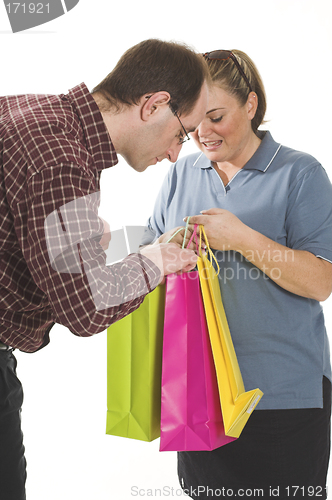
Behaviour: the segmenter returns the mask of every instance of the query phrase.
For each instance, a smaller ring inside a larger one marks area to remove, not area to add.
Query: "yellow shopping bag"
[[[209,246],[204,227],[200,225],[199,229],[200,239],[204,238],[207,252],[203,254],[199,244],[200,254],[197,264],[199,273],[205,311],[217,376],[223,418],[226,435],[238,438],[242,431],[252,412],[263,395],[261,389],[256,389],[246,392],[232,340],[226,316],[222,301],[218,276],[212,264],[212,259],[216,260]]]

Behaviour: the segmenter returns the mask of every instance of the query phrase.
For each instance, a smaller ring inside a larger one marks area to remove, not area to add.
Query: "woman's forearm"
[[[332,264],[317,257],[308,251],[294,250],[275,242],[262,234],[245,225],[238,250],[244,257],[262,271],[281,287],[295,294],[320,301],[326,300],[332,292]]]
[[[294,250],[275,242],[241,222],[235,215],[228,211],[217,208],[202,211],[202,215],[190,217],[191,224],[203,224],[211,248],[224,251],[231,250],[240,252],[244,257],[262,271],[281,287],[288,291],[301,296],[321,301],[327,300],[332,290],[332,263],[317,257],[308,251]]]

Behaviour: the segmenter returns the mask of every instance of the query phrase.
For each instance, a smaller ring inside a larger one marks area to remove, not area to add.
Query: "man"
[[[11,349],[33,352],[49,343],[49,332],[54,323],[65,325],[73,334],[87,336],[103,331],[113,322],[128,314],[138,307],[147,293],[155,288],[166,274],[192,268],[197,260],[192,250],[182,250],[173,243],[150,246],[107,268],[103,248],[107,242],[107,226],[98,216],[100,174],[103,169],[116,165],[118,153],[138,172],[165,158],[175,162],[188,132],[194,131],[205,115],[207,104],[207,87],[208,73],[203,59],[185,46],[156,40],[147,40],[128,50],[122,57],[115,68],[91,94],[83,83],[64,95],[25,95],[0,98],[0,377],[0,497],[9,500],[24,500],[26,470],[20,423],[22,388],[16,376],[16,362]]]

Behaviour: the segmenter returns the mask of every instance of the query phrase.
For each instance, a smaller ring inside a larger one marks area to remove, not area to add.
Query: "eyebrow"
[[[218,110],[226,109],[225,107],[219,107],[221,108],[216,108],[209,110],[206,114],[207,116],[210,112],[211,113]],[[196,132],[194,131],[198,128],[191,127],[190,129],[186,129],[186,130],[188,134],[191,133]]]
[[[225,107],[221,107],[219,108],[215,108],[211,110],[209,110],[206,114],[206,115],[215,111],[222,109],[227,109]]]

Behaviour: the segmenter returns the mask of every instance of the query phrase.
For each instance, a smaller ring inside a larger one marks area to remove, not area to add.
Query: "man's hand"
[[[173,243],[182,248],[185,231],[185,227],[179,226],[163,234],[158,238],[154,244],[166,243],[180,228],[182,230],[175,235],[171,240],[170,243]],[[194,227],[193,225],[188,227],[184,246],[186,249],[193,232]],[[196,250],[196,244],[194,238],[188,248],[192,250]]]
[[[141,250],[141,254],[150,259],[161,271],[161,279],[165,276],[174,273],[183,272],[187,272],[191,270],[196,266],[197,260],[197,256],[193,250],[179,248],[177,244],[169,242],[171,243],[164,243],[149,245]]]
[[[107,221],[106,221],[100,217],[100,218],[103,222],[104,226],[104,232],[102,237],[99,241],[99,243],[102,247],[105,252],[108,249],[110,241],[111,241],[111,235],[110,226]]]

